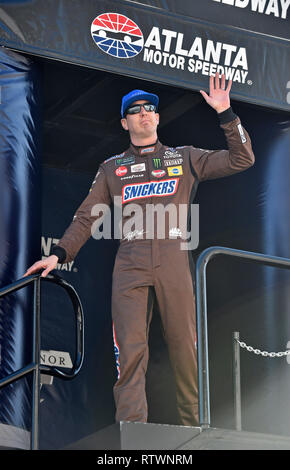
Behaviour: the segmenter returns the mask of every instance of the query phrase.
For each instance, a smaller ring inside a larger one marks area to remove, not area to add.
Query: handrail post
[[[30,443],[31,450],[39,450],[39,414],[40,392],[40,373],[52,375],[64,379],[72,379],[78,374],[82,366],[84,354],[84,338],[83,311],[80,299],[74,288],[60,277],[55,275],[50,274],[45,277],[41,277],[38,273],[19,280],[7,286],[0,288],[0,298],[25,287],[33,282],[33,315],[32,322],[33,326],[32,363],[10,374],[6,377],[0,380],[0,389],[13,382],[20,379],[28,374],[33,373],[32,406],[31,436]],[[41,281],[47,280],[57,284],[66,290],[71,299],[76,317],[76,359],[73,365],[71,374],[65,373],[57,368],[41,365],[40,357],[41,339],[40,333],[41,303]]]
[[[196,261],[196,309],[197,331],[198,344],[197,345],[198,352],[199,406],[200,425],[204,428],[210,427],[210,401],[209,378],[208,349],[207,314],[206,270],[207,264],[215,255],[223,255],[236,257],[244,260],[268,266],[277,267],[290,270],[290,259],[267,255],[219,246],[214,246],[208,248],[201,252]]]
[[[207,316],[206,276],[205,271],[206,271],[207,259],[204,257],[199,257],[196,266],[196,307],[197,329],[197,339],[198,361],[198,373],[199,395],[199,416],[200,426],[203,428],[210,428],[210,404],[209,381],[208,350]]]
[[[240,366],[240,347],[238,342],[239,340],[239,332],[235,331],[233,334],[233,373],[234,395],[234,401],[235,423],[235,427],[237,431],[242,431],[241,416],[241,389]]]
[[[40,391],[40,276],[34,282],[34,290],[33,313],[33,362],[35,366],[33,373],[32,417],[31,444],[31,450],[39,450],[39,413]]]

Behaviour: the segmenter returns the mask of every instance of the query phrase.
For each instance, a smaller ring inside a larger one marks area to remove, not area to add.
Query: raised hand
[[[200,92],[208,104],[219,113],[223,112],[230,107],[230,99],[229,95],[232,83],[232,79],[228,81],[227,89],[225,86],[226,81],[224,73],[221,76],[221,82],[217,71],[214,78],[211,74],[209,84],[209,95],[201,89]]]

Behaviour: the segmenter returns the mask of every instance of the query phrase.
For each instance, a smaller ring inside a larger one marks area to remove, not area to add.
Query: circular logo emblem
[[[128,170],[127,169],[125,166],[120,166],[122,167],[117,168],[115,172],[116,175],[118,176],[122,176],[126,174]]]
[[[166,174],[167,173],[163,170],[153,170],[152,173],[153,176],[159,178],[160,178]]]
[[[140,53],[144,44],[144,40],[142,32],[136,23],[124,15],[116,13],[103,13],[94,19],[91,25],[91,32],[93,40],[102,51],[114,57],[121,58],[125,58],[125,59],[134,57]]]

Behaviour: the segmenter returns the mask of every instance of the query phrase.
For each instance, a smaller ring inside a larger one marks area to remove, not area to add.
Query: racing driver
[[[195,299],[191,252],[180,248],[181,239],[184,235],[166,219],[164,237],[159,237],[154,227],[153,235],[148,239],[146,230],[130,230],[121,239],[113,271],[112,304],[113,332],[118,376],[113,389],[116,407],[116,421],[147,422],[147,403],[145,389],[145,378],[148,360],[148,337],[153,305],[153,301],[157,301],[176,384],[177,405],[181,425],[199,426]],[[189,209],[197,189],[198,183],[208,179],[218,178],[244,171],[255,163],[249,135],[242,126],[239,118],[232,110],[229,97],[231,81],[226,85],[225,76],[216,74],[211,76],[209,94],[200,91],[205,100],[216,112],[227,141],[228,150],[206,150],[188,146],[174,148],[163,145],[158,139],[157,128],[159,121],[158,107],[159,99],[157,95],[135,89],[123,97],[121,108],[121,125],[130,135],[130,146],[126,151],[106,160],[100,165],[89,193],[76,212],[74,218],[50,256],[33,264],[26,272],[26,276],[43,268],[42,277],[46,275],[60,263],[67,263],[74,259],[80,249],[92,233],[92,226],[98,218],[91,209],[97,204],[110,205],[118,195],[124,208],[132,202],[141,208],[144,219],[148,205],[173,205],[177,208],[184,203]],[[123,215],[124,227],[127,216]]]

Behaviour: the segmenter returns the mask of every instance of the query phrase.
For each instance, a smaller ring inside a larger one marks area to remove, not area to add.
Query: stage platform
[[[77,442],[66,447],[64,450],[178,450],[182,451],[199,450],[290,450],[290,437],[242,431],[238,431],[215,428],[206,428],[168,425],[148,423],[142,423],[120,422],[107,427],[100,431],[86,437]]]

